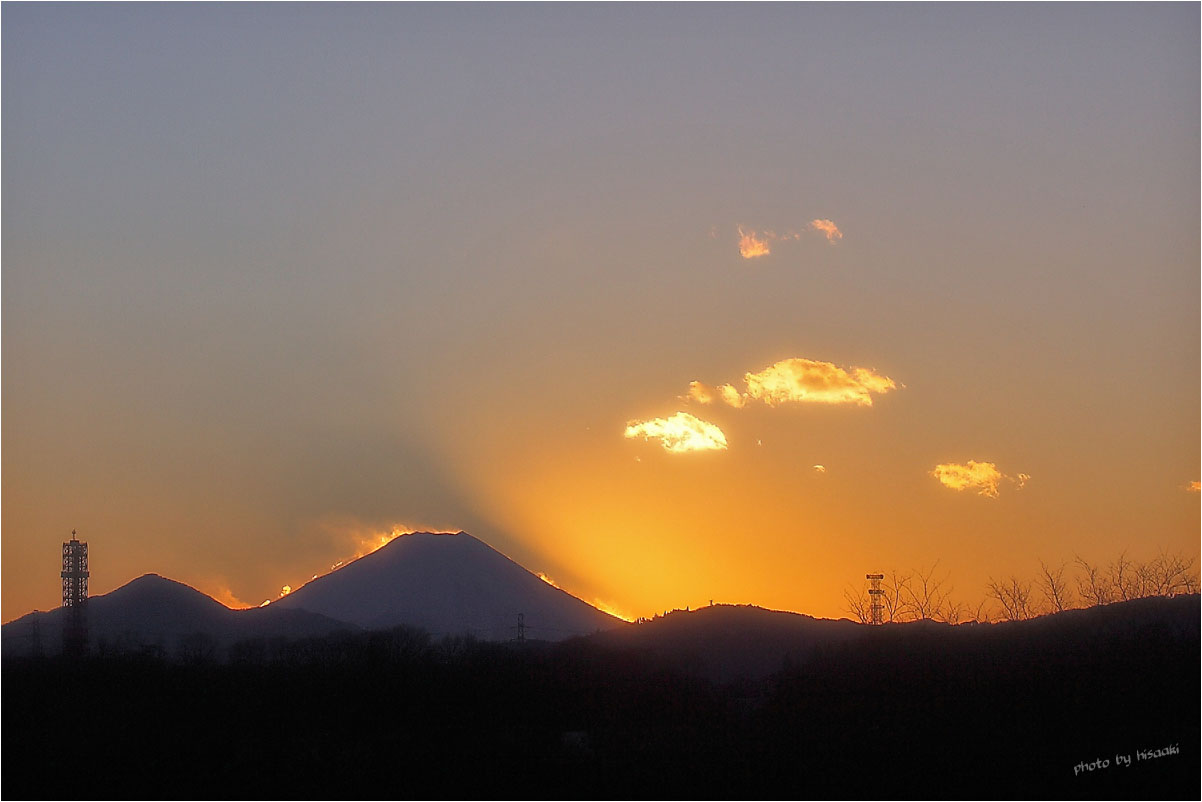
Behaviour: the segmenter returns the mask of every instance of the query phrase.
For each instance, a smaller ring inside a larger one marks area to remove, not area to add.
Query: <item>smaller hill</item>
[[[845,620],[818,619],[798,613],[771,610],[755,606],[717,604],[691,611],[677,610],[634,626],[599,634],[590,639],[599,646],[642,652],[671,667],[721,682],[739,679],[761,679],[780,670],[786,661],[801,662],[822,646],[848,642],[862,636],[868,627]]]
[[[91,597],[88,601],[87,616],[91,651],[116,653],[148,651],[168,655],[191,651],[209,656],[219,656],[232,644],[242,640],[310,637],[356,628],[351,625],[303,610],[260,608],[233,610],[188,585],[153,574],[146,574],[107,594]],[[68,611],[59,608],[51,611],[31,613],[7,624],[1,629],[3,654],[7,657],[25,656],[38,651],[48,656],[61,652],[62,630]]]

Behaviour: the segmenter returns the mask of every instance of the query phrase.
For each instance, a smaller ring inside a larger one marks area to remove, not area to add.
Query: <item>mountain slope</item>
[[[677,669],[725,683],[739,678],[759,679],[780,670],[787,659],[796,662],[808,658],[816,649],[848,642],[864,636],[867,627],[847,620],[817,619],[806,615],[751,606],[718,604],[689,611],[678,610],[622,631],[602,633],[589,640],[603,646],[645,653]]]
[[[87,617],[91,648],[124,651],[152,648],[172,655],[187,647],[220,650],[238,641],[255,638],[293,638],[322,635],[355,627],[307,611],[263,608],[233,610],[187,585],[153,574],[146,574],[107,594],[91,597],[88,601]],[[3,626],[3,651],[6,656],[20,656],[39,649],[45,654],[57,654],[61,649],[61,634],[67,611],[60,609],[31,613]]]
[[[304,609],[371,629],[405,625],[423,628],[435,636],[469,634],[488,641],[514,638],[519,614],[524,618],[527,638],[553,641],[621,626],[623,622],[544,582],[529,571],[465,532],[452,534],[417,533],[401,536],[377,551],[313,581],[272,604],[270,608]]]

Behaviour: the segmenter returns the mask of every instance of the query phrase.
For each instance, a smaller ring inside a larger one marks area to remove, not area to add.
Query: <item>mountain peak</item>
[[[420,532],[399,536],[383,547],[301,587],[271,605],[306,610],[371,629],[405,625],[423,628],[437,636],[468,634],[486,640],[505,640],[516,636],[520,616],[525,633],[532,639],[557,640],[622,625],[621,621],[552,586],[479,539],[463,531],[451,533]]]

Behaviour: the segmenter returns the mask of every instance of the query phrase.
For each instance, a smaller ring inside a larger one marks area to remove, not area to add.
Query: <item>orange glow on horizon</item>
[[[590,604],[597,609],[609,614],[624,621],[632,623],[636,620],[635,618],[618,609],[618,608],[600,599],[594,599]]]

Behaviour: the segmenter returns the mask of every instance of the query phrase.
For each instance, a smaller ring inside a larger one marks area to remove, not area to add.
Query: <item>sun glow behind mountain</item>
[[[964,595],[979,598],[991,573],[1030,576],[1040,560],[1109,559],[1127,549],[1195,550],[1199,519],[1198,196],[1190,169],[1198,154],[1196,8],[1187,5],[974,7],[766,4],[745,8],[488,6],[469,16],[440,5],[335,6],[315,16],[285,5],[5,5],[5,124],[3,605],[6,617],[59,604],[57,544],[74,525],[92,542],[94,593],[154,570],[181,579],[232,606],[283,597],[412,531],[459,527],[585,598],[640,616],[718,600],[840,616],[845,586],[870,572],[942,562]]]
[[[356,524],[337,527],[342,535],[352,541],[355,549],[353,553],[329,566],[329,568],[312,575],[305,583],[301,583],[296,586],[301,587],[305,584],[335,571],[347,564],[376,551],[392,542],[395,538],[421,531],[435,531],[428,528],[417,528],[403,524],[396,524],[384,529],[375,529]],[[293,592],[294,587],[285,583],[277,598],[283,598]],[[264,607],[271,603],[273,599],[267,599],[257,606]],[[222,599],[215,594],[214,598]]]

